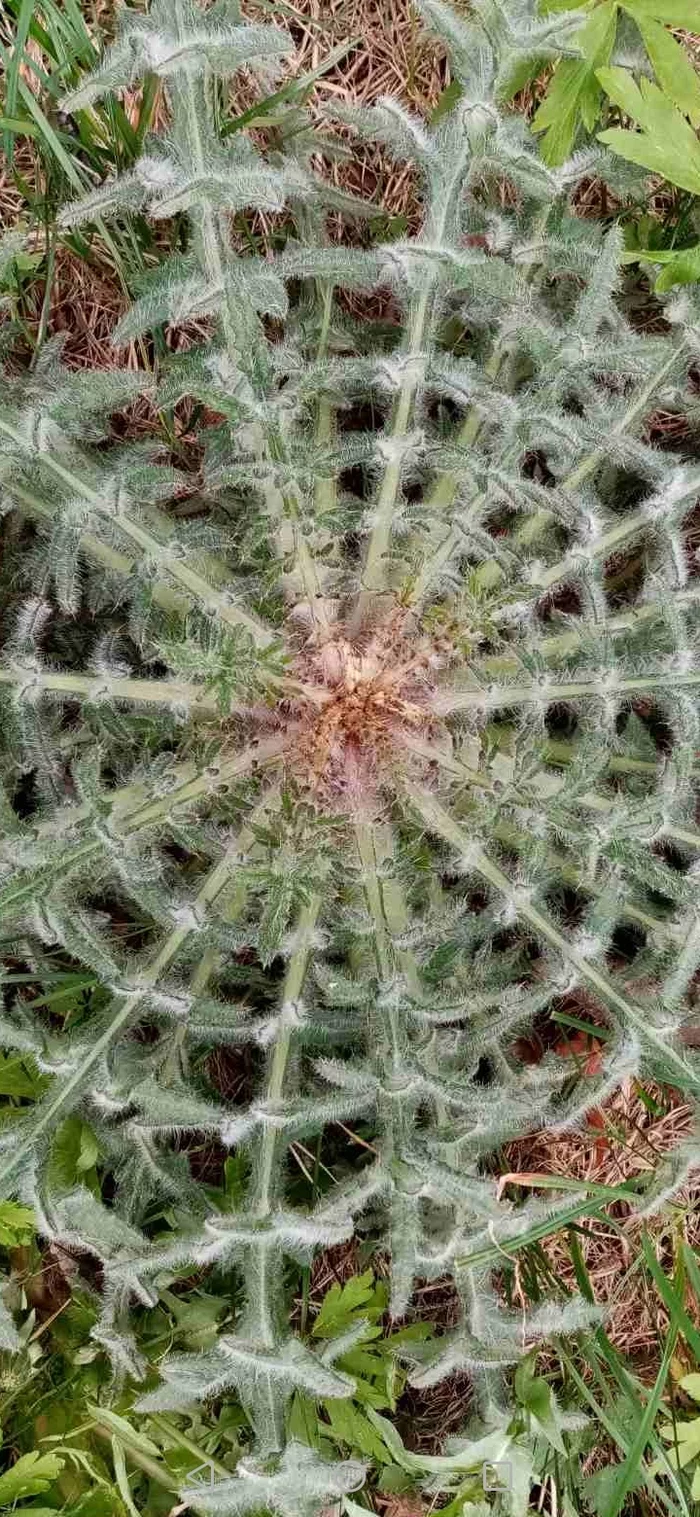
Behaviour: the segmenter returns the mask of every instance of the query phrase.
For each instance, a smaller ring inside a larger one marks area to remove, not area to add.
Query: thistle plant
[[[651,1076],[698,1097],[700,1069],[683,1034],[700,957],[695,820],[698,590],[684,526],[700,491],[700,468],[650,440],[654,411],[694,412],[689,372],[700,351],[697,305],[684,293],[645,331],[631,323],[620,292],[618,235],[574,214],[575,189],[605,164],[600,151],[547,168],[523,120],[499,109],[499,94],[521,60],[556,52],[570,19],[478,0],[467,23],[436,0],[419,0],[422,18],[448,45],[461,97],[430,129],[392,100],[334,111],[346,131],[378,140],[421,175],[424,215],[418,235],[378,246],[336,237],[339,211],[350,225],[375,210],[329,184],[321,158],[334,150],[333,124],[284,113],[261,138],[218,132],[220,84],[245,67],[267,83],[290,46],[283,25],[247,25],[229,0],[200,11],[191,0],[153,0],[148,16],[125,10],[117,40],[69,109],[154,73],[164,81],[171,122],[130,171],[64,210],[65,226],[140,210],[155,220],[181,217],[183,250],[150,274],[113,334],[118,347],[163,325],[198,322],[189,346],[157,371],[70,372],[51,342],[32,371],[8,376],[0,422],[7,615],[0,681],[3,703],[2,929],[4,949],[40,975],[57,953],[95,974],[86,1015],[62,1022],[7,995],[0,1043],[33,1054],[47,1091],[0,1135],[2,1187],[35,1208],[42,1233],[99,1257],[104,1307],[95,1333],[121,1379],[146,1373],[129,1320],[134,1303],[153,1304],[162,1272],[216,1265],[240,1281],[246,1303],[233,1328],[205,1353],[167,1355],[138,1404],[173,1411],[235,1391],[250,1418],[255,1452],[232,1479],[192,1498],[206,1511],[313,1512],[363,1479],[354,1461],[328,1466],[284,1435],[292,1393],[345,1398],[354,1383],[334,1365],[349,1343],[309,1344],[291,1329],[284,1264],[368,1231],[391,1257],[391,1312],[406,1312],[416,1280],[451,1275],[463,1307],[459,1325],[417,1350],[411,1379],[427,1387],[459,1368],[472,1374],[487,1429],[507,1404],[508,1369],[523,1352],[522,1322],[497,1303],[490,1275],[504,1248],[557,1216],[563,1202],[501,1200],[486,1161],[503,1142],[540,1125],[573,1126],[627,1076]],[[291,1195],[289,1145],[359,1119],[374,1133],[369,1158],[306,1209]],[[141,394],[163,415],[190,403],[197,440],[180,469],[159,443],[117,441],[109,417]],[[548,1029],[568,1004],[605,1038],[597,1073],[579,1077],[551,1052],[535,1064],[521,1055],[530,1028]],[[187,1145],[200,1138],[247,1157],[247,1195],[236,1210],[218,1210],[189,1167]],[[110,1194],[63,1183],[51,1154],[71,1113],[93,1129]],[[249,1049],[257,1083],[244,1102],[227,1102],[205,1079],[202,1052]],[[278,250],[262,257],[237,250],[233,214],[276,216]],[[532,1316],[528,1338],[585,1323],[587,1307],[552,1305]],[[400,325],[370,319],[374,292],[391,292]],[[671,1191],[689,1158],[685,1152],[656,1188]]]

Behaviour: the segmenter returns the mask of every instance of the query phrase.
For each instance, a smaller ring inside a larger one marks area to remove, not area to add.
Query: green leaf
[[[270,879],[268,890],[260,921],[258,936],[258,950],[263,966],[269,965],[279,951],[284,933],[288,926],[294,898],[293,882],[289,876],[278,874]]]
[[[412,1491],[415,1485],[415,1479],[405,1470],[394,1464],[390,1464],[383,1467],[379,1479],[378,1486],[382,1494],[405,1494]]]
[[[526,1408],[540,1425],[549,1443],[559,1452],[564,1455],[566,1451],[556,1414],[556,1406],[551,1388],[543,1377],[535,1377],[529,1384],[524,1402]]]
[[[547,60],[540,56],[528,57],[519,59],[510,71],[500,92],[500,96],[504,102],[509,102],[519,93],[538,78]]]
[[[176,1326],[175,1331],[178,1338],[183,1338],[189,1348],[204,1349],[215,1341],[217,1325],[225,1315],[229,1304],[225,1298],[198,1292],[188,1297],[182,1298],[167,1290],[160,1290],[161,1299],[175,1318]]]
[[[620,1463],[611,1463],[583,1478],[582,1485],[586,1500],[586,1508],[599,1515],[607,1509],[614,1496],[620,1469]],[[641,1482],[638,1478],[631,1488],[632,1492],[638,1490]]]
[[[29,1453],[21,1456],[9,1470],[0,1475],[0,1507],[10,1507],[20,1499],[45,1493],[64,1467],[64,1460],[54,1453],[40,1454],[38,1450],[34,1450]]]
[[[689,1421],[663,1425],[660,1429],[661,1436],[676,1446],[668,1452],[668,1457],[676,1468],[683,1468],[694,1459],[700,1455],[700,1417]]]
[[[405,1448],[402,1438],[392,1422],[385,1418],[378,1412],[370,1408],[368,1412],[368,1418],[381,1437],[392,1457],[392,1462],[409,1473],[414,1474],[422,1468],[422,1458],[413,1454]]]
[[[683,28],[697,33],[700,25],[697,0],[622,0],[625,9],[636,21],[648,19],[676,28]]]
[[[35,1099],[41,1091],[44,1082],[41,1076],[32,1072],[31,1061],[27,1061],[26,1055],[22,1056],[0,1054],[0,1095],[21,1098]]]
[[[626,264],[637,263],[661,264],[661,270],[654,284],[654,291],[660,294],[676,285],[694,283],[700,281],[700,243],[691,247],[677,250],[645,248],[632,250],[622,255],[622,262]],[[646,1103],[649,1094],[640,1092],[640,1098]]]
[[[299,1391],[295,1391],[290,1404],[286,1425],[287,1437],[291,1440],[296,1440],[310,1447],[319,1448],[322,1441],[322,1433],[327,1431],[319,1419],[315,1403]]]
[[[616,6],[613,0],[608,0],[604,5],[598,6],[575,39],[584,54],[583,60],[565,59],[557,65],[546,96],[534,116],[532,126],[535,132],[544,132],[541,149],[545,162],[554,165],[563,162],[573,149],[579,125],[583,124],[590,132],[598,119],[601,90],[597,72],[609,59],[615,38],[616,26]]]
[[[0,1201],[0,1244],[5,1247],[12,1247],[30,1242],[35,1232],[35,1220],[33,1211],[29,1208],[10,1201]]]
[[[668,30],[657,22],[636,17],[637,22],[646,50],[660,86],[670,101],[689,118],[694,127],[700,126],[700,80],[684,47],[679,44]]]
[[[351,1401],[339,1400],[328,1401],[323,1402],[329,1419],[329,1431],[334,1440],[344,1445],[381,1465],[393,1463],[391,1454],[376,1428],[359,1409],[355,1407]]]
[[[373,1303],[375,1314],[378,1309],[375,1298],[376,1292],[373,1272],[370,1268],[363,1274],[351,1277],[346,1283],[333,1285],[324,1297],[320,1310],[314,1322],[312,1331],[314,1336],[333,1338],[339,1335],[351,1326],[357,1315],[366,1316]]]
[[[625,114],[640,122],[645,122],[645,104],[640,88],[628,70],[618,67],[598,67],[597,78],[609,97],[620,109]]]
[[[690,284],[700,281],[700,244],[696,244],[694,247],[678,251],[671,256],[668,260],[664,260],[665,266],[661,271],[654,285],[655,292],[662,293],[675,285],[684,284]],[[658,261],[654,255],[649,261]]]
[[[700,1402],[700,1373],[690,1373],[680,1379],[679,1384],[682,1389],[695,1400]]]
[[[643,78],[638,86],[627,72],[620,68],[602,68],[597,71],[598,81],[621,110],[639,123],[641,130],[637,132],[614,127],[598,134],[599,139],[622,157],[664,177],[681,188],[700,195],[700,143],[689,123],[655,84]]]
[[[240,1206],[244,1198],[249,1172],[249,1163],[245,1153],[242,1149],[227,1157],[224,1166],[224,1195],[227,1208],[233,1210]]]
[[[76,1160],[76,1171],[78,1175],[82,1175],[94,1167],[99,1157],[99,1148],[95,1137],[91,1129],[83,1122],[80,1133],[78,1154]]]
[[[600,100],[600,90],[596,84],[595,76],[587,63],[567,59],[558,64],[544,100],[533,117],[532,127],[535,132],[545,132],[540,149],[545,162],[551,165],[562,163],[572,151],[579,123],[582,118],[582,107],[584,100],[589,109]]]
[[[544,1378],[535,1376],[534,1369],[537,1354],[533,1351],[517,1367],[514,1378],[514,1388],[517,1399],[538,1423],[550,1444],[560,1453],[566,1454],[556,1409],[556,1404],[550,1386]]]
[[[126,1418],[107,1408],[89,1404],[88,1409],[90,1415],[96,1423],[105,1427],[123,1443],[126,1448],[131,1447],[151,1458],[161,1458],[161,1449],[143,1431],[134,1427]]]
[[[60,1127],[53,1142],[50,1160],[51,1183],[64,1190],[72,1188],[77,1182],[86,1184],[99,1155],[99,1149],[91,1129],[78,1116],[70,1116]]]
[[[430,119],[432,125],[436,124],[451,111],[455,104],[462,98],[463,88],[459,80],[455,78],[444,88],[432,112]]]

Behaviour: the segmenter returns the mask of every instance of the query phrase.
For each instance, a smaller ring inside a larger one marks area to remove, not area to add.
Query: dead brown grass
[[[302,0],[289,27],[296,48],[287,73],[294,79],[318,67],[337,44],[353,43],[346,55],[316,82],[309,102],[320,113],[340,101],[369,106],[388,93],[424,117],[429,116],[449,79],[449,69],[444,50],[422,31],[410,0],[394,0],[388,5],[379,0]],[[415,173],[409,165],[397,163],[378,146],[354,145],[351,160],[333,171],[333,178],[347,191],[375,201],[379,212],[388,217],[403,216],[411,228],[421,220]],[[247,9],[253,14],[256,0],[251,0]]]
[[[693,1115],[676,1091],[627,1079],[610,1100],[590,1112],[584,1130],[556,1134],[546,1129],[527,1136],[505,1149],[503,1172],[521,1174],[536,1193],[538,1176],[559,1176],[611,1186],[656,1170],[661,1160],[693,1133]],[[693,1249],[700,1245],[700,1174],[675,1197],[673,1216],[666,1210],[642,1223],[625,1202],[613,1202],[605,1217],[585,1219],[579,1224],[579,1241],[597,1302],[606,1308],[606,1333],[644,1375],[653,1375],[658,1367],[668,1322],[666,1311],[639,1264],[642,1225],[654,1241],[660,1264],[668,1271],[674,1235],[682,1234]],[[566,1233],[556,1233],[541,1244],[554,1273],[573,1294],[579,1291]],[[525,1309],[527,1294],[517,1262],[515,1266],[515,1301]],[[689,1293],[686,1307],[693,1319],[700,1324],[700,1303]]]

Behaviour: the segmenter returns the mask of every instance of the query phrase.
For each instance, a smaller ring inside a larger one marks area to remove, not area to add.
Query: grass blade
[[[646,1267],[651,1275],[667,1310],[676,1333],[684,1337],[695,1357],[700,1363],[700,1333],[684,1308],[682,1297],[662,1270],[656,1258],[650,1238],[646,1235],[641,1238]]]
[[[39,136],[39,129],[36,123],[20,118],[5,116],[0,116],[0,130],[6,133],[34,137]],[[8,150],[7,155],[9,159],[11,155]]]
[[[6,115],[11,118],[15,116],[18,102],[18,91],[20,80],[20,69],[24,59],[25,49],[34,7],[34,0],[22,0],[12,51],[7,69],[5,103]],[[12,155],[12,134],[6,131],[5,151],[9,159]]]
[[[587,1383],[579,1373],[566,1350],[560,1343],[558,1347],[559,1355],[577,1389],[582,1402],[588,1405],[591,1411],[615,1445],[625,1457],[624,1469],[630,1456],[631,1446],[625,1434],[612,1414],[608,1413],[596,1398]],[[689,1509],[674,1477],[673,1482],[679,1497],[679,1504],[675,1503],[655,1478],[643,1467],[640,1472],[647,1488],[663,1508],[677,1517],[691,1517]],[[671,1479],[674,1473],[669,1465],[668,1474]]]
[[[636,1485],[640,1477],[644,1479],[643,1457],[651,1436],[663,1395],[679,1332],[674,1324],[668,1337],[660,1367],[637,1431],[621,1470],[612,1497],[601,1513],[601,1517],[618,1517],[628,1494]]]
[[[291,80],[277,91],[261,100],[236,117],[222,124],[222,136],[227,136],[243,128],[258,118],[269,114],[279,105],[295,99],[311,88],[316,81],[329,71],[357,45],[357,38],[351,38],[333,48],[319,65],[296,79]]]

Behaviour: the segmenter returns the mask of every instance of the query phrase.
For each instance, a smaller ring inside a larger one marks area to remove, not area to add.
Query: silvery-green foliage
[[[330,1466],[304,1445],[290,1441],[274,1473],[248,1459],[240,1460],[235,1479],[221,1481],[209,1487],[191,1486],[182,1495],[201,1511],[228,1517],[240,1517],[263,1510],[271,1512],[277,1517],[309,1517],[360,1486],[364,1477],[364,1467],[357,1461],[350,1460]]]
[[[6,1304],[2,1294],[0,1294],[0,1349],[6,1352],[15,1352],[19,1349],[21,1340],[11,1312]]]
[[[344,126],[416,165],[425,211],[419,235],[365,248],[333,242],[327,211],[372,212],[324,180],[313,150],[323,141],[297,109],[279,120],[269,149],[239,130],[221,139],[212,106],[217,82],[245,66],[266,75],[289,47],[283,26],[247,26],[234,3],[197,10],[186,0],[156,0],[147,16],[127,9],[116,42],[73,106],[156,72],[165,82],[171,122],[132,171],[65,210],[66,226],[138,206],[154,217],[182,216],[185,246],[146,278],[114,332],[115,349],[163,324],[198,321],[190,346],[159,369],[74,374],[49,343],[32,373],[9,375],[0,414],[0,489],[5,522],[0,874],[3,949],[41,974],[54,960],[84,967],[95,981],[84,1015],[61,1024],[6,988],[0,1043],[31,1054],[47,1081],[43,1097],[0,1133],[1,1186],[35,1205],[43,1233],[99,1258],[105,1290],[96,1338],[121,1378],[146,1375],[129,1313],[152,1302],[169,1271],[216,1267],[242,1283],[244,1307],[207,1354],[166,1356],[140,1405],[175,1410],[233,1391],[251,1418],[255,1456],[230,1481],[190,1496],[205,1511],[312,1512],[358,1485],[362,1471],[284,1443],[290,1396],[346,1397],[353,1387],[331,1355],[291,1332],[285,1269],[363,1230],[391,1252],[393,1313],[406,1311],[417,1279],[453,1277],[463,1317],[443,1339],[415,1347],[412,1380],[427,1387],[459,1368],[473,1374],[487,1426],[502,1422],[509,1369],[523,1352],[523,1323],[496,1303],[490,1272],[532,1229],[550,1229],[584,1197],[533,1199],[517,1206],[500,1197],[486,1161],[499,1145],[539,1125],[573,1127],[622,1080],[640,1074],[671,1081],[696,1099],[700,1069],[683,1036],[700,955],[696,806],[698,588],[686,524],[700,491],[700,467],[649,436],[654,411],[693,414],[688,372],[700,349],[693,294],[668,304],[649,332],[630,321],[619,282],[619,236],[573,214],[572,200],[593,159],[546,168],[522,119],[499,110],[499,90],[524,58],[568,45],[569,19],[479,0],[466,23],[437,0],[421,0],[423,20],[446,37],[463,93],[430,128],[392,101],[334,112]],[[163,447],[114,441],[109,418],[140,393],[162,410],[195,401],[199,454],[176,465]],[[334,1159],[338,1184],[305,1207],[291,1194],[290,1147],[299,1138],[328,1142],[357,1120],[373,1134],[362,1165]],[[602,1028],[603,1053],[579,1079],[556,1052],[528,1062],[527,1035],[568,1008]],[[244,1199],[229,1211],[192,1175],[187,1149],[206,1140],[219,1153],[242,1151],[249,1170]],[[69,1114],[90,1125],[115,1195],[108,1205],[55,1161]],[[231,212],[280,210],[279,249],[262,258],[233,248]],[[239,1101],[215,1091],[205,1072],[221,1050],[247,1055],[254,1078]],[[587,1306],[534,1313],[526,1339],[586,1326]],[[395,330],[353,314],[380,289],[402,315]],[[656,1186],[666,1196],[688,1174],[690,1152]],[[408,698],[395,670],[414,658],[420,679]]]

